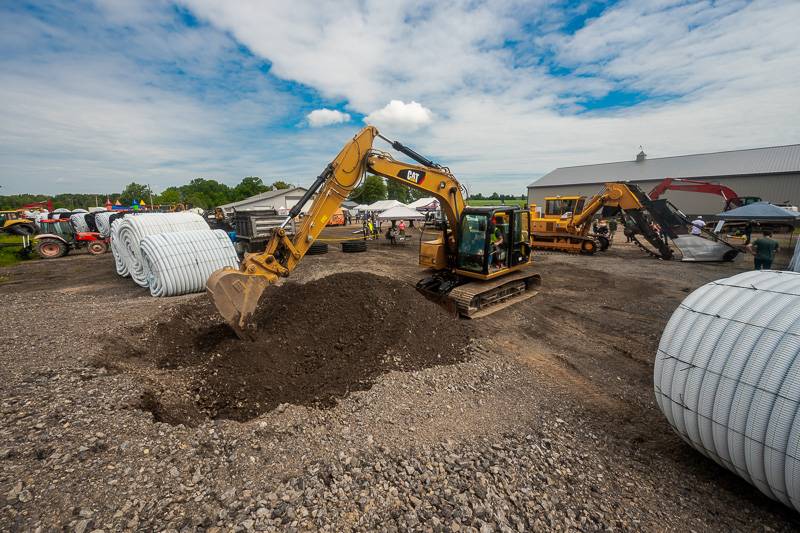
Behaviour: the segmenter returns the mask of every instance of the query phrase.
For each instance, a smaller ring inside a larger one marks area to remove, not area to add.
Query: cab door
[[[529,212],[525,210],[516,210],[511,212],[510,237],[510,241],[512,245],[509,259],[511,267],[527,263],[530,258],[530,247],[529,243],[530,227],[530,221]]]

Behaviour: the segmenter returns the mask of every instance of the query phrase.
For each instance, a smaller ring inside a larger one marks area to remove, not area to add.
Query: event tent
[[[431,211],[435,210],[439,208],[439,203],[437,199],[432,197],[424,197],[426,198],[421,198],[407,205],[409,208],[414,209],[421,211]]]
[[[757,202],[720,213],[716,216],[720,219],[728,221],[732,220],[761,221],[800,221],[800,213],[793,211],[765,202]]]
[[[367,211],[374,212],[380,212],[384,211],[393,207],[402,206],[406,206],[397,200],[379,200],[367,206]]]
[[[425,215],[402,204],[386,210],[379,214],[378,219],[381,220],[424,220]]]

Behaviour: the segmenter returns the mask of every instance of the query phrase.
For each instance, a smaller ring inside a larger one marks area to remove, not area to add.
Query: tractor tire
[[[592,240],[585,240],[581,242],[580,253],[586,255],[592,255],[596,252],[597,248],[597,243]]]
[[[367,252],[367,245],[365,241],[359,240],[357,241],[350,241],[342,243],[342,252],[347,253],[352,253]]]
[[[323,243],[315,242],[311,244],[306,253],[306,255],[320,255],[328,253],[328,243]]]
[[[36,248],[37,248],[37,252],[42,258],[47,259],[57,258],[65,256],[68,251],[68,247],[64,242],[54,239],[45,239],[38,242]]]
[[[103,241],[93,241],[88,244],[88,253],[92,255],[101,255],[107,252],[108,248],[107,244]]]
[[[610,242],[608,238],[604,236],[599,236],[597,239],[599,243],[599,247],[600,251],[604,252],[605,251],[610,247]]]
[[[22,236],[29,235],[33,235],[35,232],[35,226],[31,224],[23,223],[19,223],[13,225],[8,228],[8,231],[13,234]]]

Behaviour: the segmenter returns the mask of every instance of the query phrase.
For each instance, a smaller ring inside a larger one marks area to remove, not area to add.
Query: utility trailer
[[[282,215],[275,209],[260,209],[258,210],[245,210],[235,211],[232,217],[233,221],[233,227],[236,233],[237,251],[252,253],[262,252],[275,229],[281,226],[288,216]],[[291,220],[285,228],[287,234],[291,235],[295,234],[295,221]]]

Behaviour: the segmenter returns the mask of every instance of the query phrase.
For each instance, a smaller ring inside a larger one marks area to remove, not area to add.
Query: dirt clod
[[[254,342],[240,341],[226,325],[220,323],[212,306],[208,303],[185,305],[146,332],[146,327],[132,331],[128,347],[120,357],[153,363],[157,368],[177,371],[158,373],[159,389],[175,391],[174,380],[178,380],[186,393],[179,399],[171,398],[167,401],[149,390],[142,399],[140,408],[152,412],[156,421],[192,424],[197,422],[192,403],[208,417],[247,420],[273,409],[284,403],[330,407],[349,392],[370,388],[378,376],[392,370],[405,371],[458,362],[464,358],[470,335],[470,323],[452,317],[437,305],[426,300],[410,285],[387,278],[364,273],[341,273],[303,284],[290,283],[267,291],[256,319],[258,332]]]

